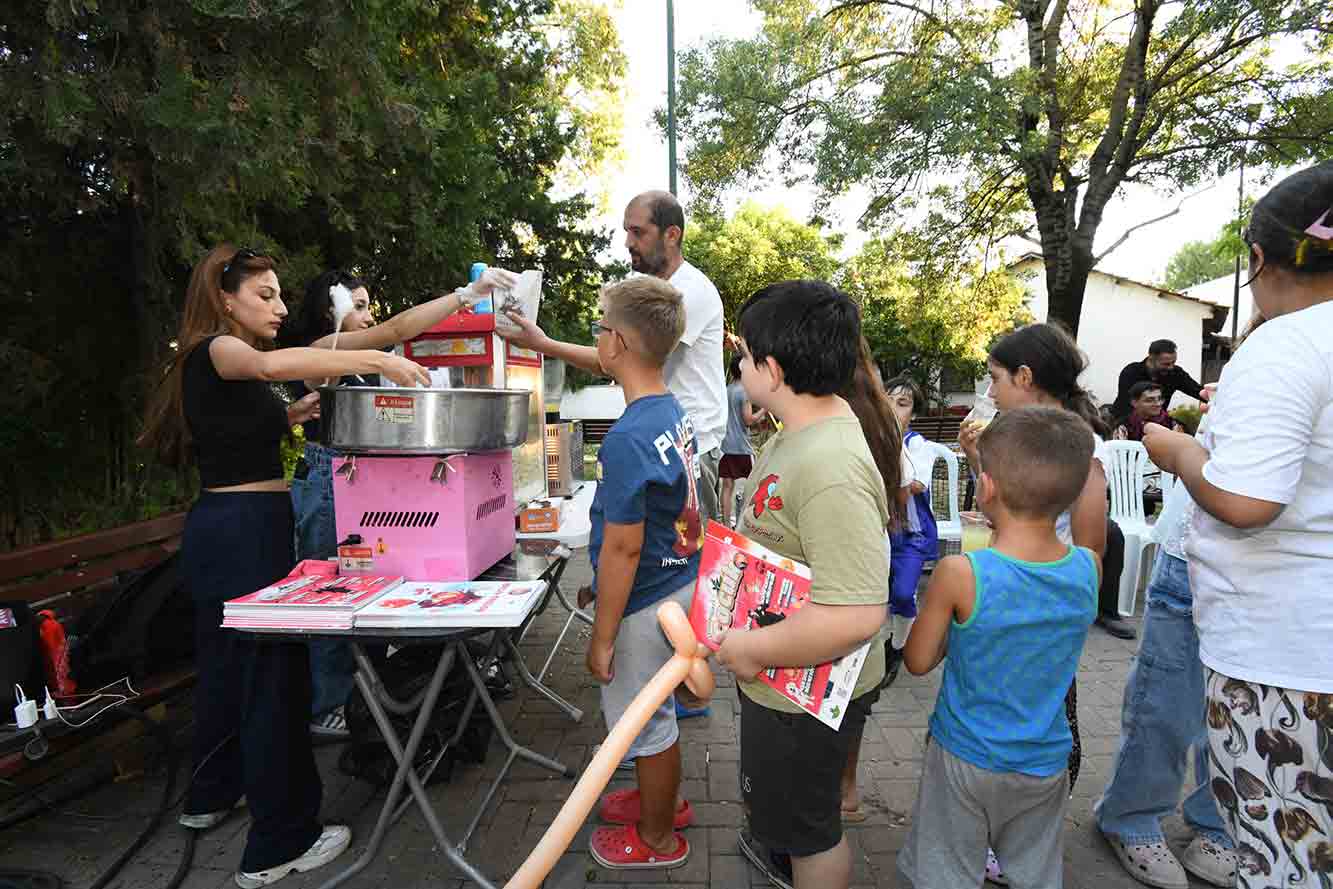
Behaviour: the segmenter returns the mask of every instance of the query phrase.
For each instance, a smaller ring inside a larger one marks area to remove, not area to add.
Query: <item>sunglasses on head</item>
[[[265,256],[266,255],[249,247],[243,247],[237,251],[223,267],[220,275],[224,290],[235,290],[235,286],[228,288],[226,283],[234,269],[238,270],[244,267],[245,263]]]

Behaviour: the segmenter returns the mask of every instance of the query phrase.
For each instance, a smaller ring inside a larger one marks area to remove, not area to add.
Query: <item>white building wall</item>
[[[1119,373],[1126,364],[1146,357],[1149,343],[1156,339],[1171,339],[1178,344],[1178,364],[1196,379],[1200,379],[1203,345],[1203,320],[1211,315],[1210,306],[1173,296],[1165,296],[1148,287],[1094,271],[1088,279],[1079,327],[1079,345],[1089,358],[1089,367],[1082,380],[1084,387],[1091,391],[1099,404],[1112,402],[1116,398]],[[1036,320],[1043,321],[1049,316],[1045,277],[1038,260],[1029,260],[1017,269],[1025,278],[1030,298],[1029,309]],[[1173,401],[1173,406],[1193,401],[1179,394]]]

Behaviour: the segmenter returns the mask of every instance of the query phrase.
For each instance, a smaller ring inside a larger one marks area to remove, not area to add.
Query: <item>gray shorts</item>
[[[928,743],[911,829],[898,859],[899,871],[913,889],[951,889],[982,884],[988,840],[1012,886],[1027,889],[1061,889],[1063,878],[1063,816],[1068,794],[1068,771],[1047,778],[981,769],[961,760],[932,741]]]
[[[676,601],[688,614],[696,582],[692,581],[658,602],[622,619],[615,643],[612,682],[601,686],[601,703],[608,731],[619,721],[639,693],[674,654],[674,649],[667,640],[657,620],[657,607],[668,601]],[[656,755],[669,749],[679,739],[673,696],[668,696],[655,712],[631,745],[626,759]]]
[[[710,518],[719,522],[723,520],[718,488],[719,480],[719,466],[722,455],[720,446],[699,455],[700,466],[699,493],[701,515],[705,522]]]

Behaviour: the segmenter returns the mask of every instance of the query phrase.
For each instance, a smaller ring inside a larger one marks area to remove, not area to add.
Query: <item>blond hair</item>
[[[635,277],[603,288],[601,295],[605,305],[610,328],[616,329],[617,325],[634,334],[647,359],[658,367],[663,366],[684,333],[685,325],[685,313],[682,294],[673,286],[660,278],[645,275]]]

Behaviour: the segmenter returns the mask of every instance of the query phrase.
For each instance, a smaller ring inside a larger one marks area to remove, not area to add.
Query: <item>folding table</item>
[[[569,549],[552,541],[520,541],[512,555],[482,575],[481,580],[545,580],[548,587],[522,622],[514,627],[463,628],[359,628],[345,631],[248,629],[243,631],[285,636],[345,638],[350,644],[358,667],[355,679],[384,741],[399,765],[365,850],[354,862],[322,884],[321,889],[333,889],[364,870],[376,856],[388,829],[414,800],[445,857],[469,879],[485,889],[495,888],[464,856],[466,846],[516,759],[520,757],[566,777],[575,777],[574,769],[518,744],[510,734],[465,643],[470,639],[490,634],[488,657],[500,657],[514,666],[524,683],[579,722],[583,713],[540,682],[527,668],[516,644],[555,594],[565,603],[559,583],[571,553]],[[457,844],[447,836],[424,785],[448,751],[459,742],[479,701],[510,753]],[[368,642],[387,642],[397,646],[420,644],[444,645],[430,682],[424,690],[407,701],[390,697],[363,646]],[[454,733],[421,775],[412,767],[444,683],[456,660],[460,659],[473,687]],[[387,711],[400,715],[417,714],[406,743],[398,737]],[[410,796],[399,801],[405,784]]]

